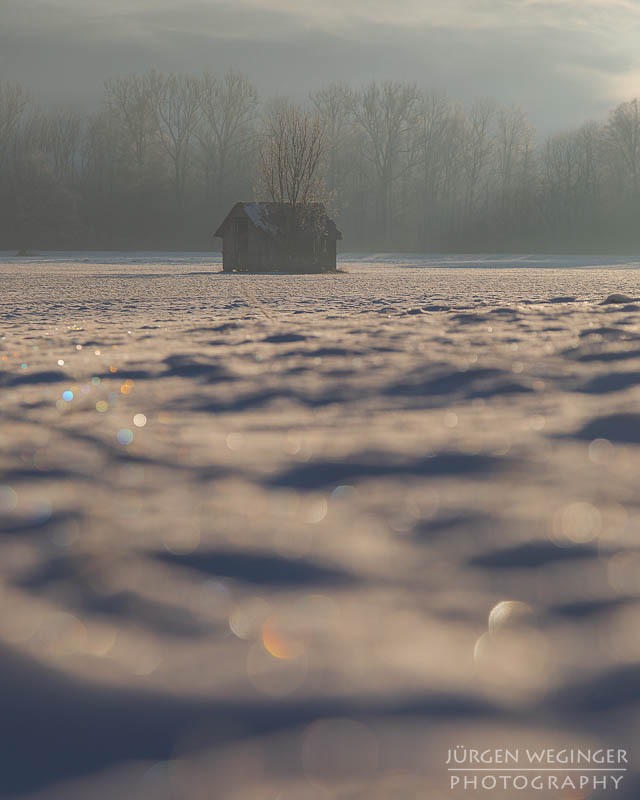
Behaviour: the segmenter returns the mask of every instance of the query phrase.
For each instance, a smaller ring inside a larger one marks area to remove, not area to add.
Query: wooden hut
[[[223,239],[223,268],[224,272],[239,271],[262,272],[270,271],[315,272],[336,271],[336,242],[343,238],[334,221],[327,216],[324,205],[320,203],[298,205],[270,202],[237,202],[213,235]]]

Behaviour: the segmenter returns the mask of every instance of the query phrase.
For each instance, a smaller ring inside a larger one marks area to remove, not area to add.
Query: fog
[[[522,107],[485,100],[467,104],[409,81],[373,81],[359,86],[337,81],[309,94],[302,104],[283,96],[265,98],[243,72],[163,73],[153,70],[107,79],[96,112],[80,112],[66,106],[40,107],[20,83],[0,83],[0,247],[15,249],[213,249],[212,233],[236,200],[253,198],[293,204],[323,201],[344,231],[344,249],[433,252],[442,251],[630,252],[640,247],[640,148],[640,101],[622,101],[602,119],[541,137]]]
[[[76,0],[5,0],[0,17],[0,248],[152,248],[211,249],[212,232],[234,202],[241,199],[291,200],[265,191],[265,170],[278,133],[286,139],[292,131],[316,130],[312,199],[325,202],[343,230],[345,249],[624,252],[640,246],[636,221],[640,206],[640,113],[637,101],[638,56],[632,46],[638,31],[639,5],[633,0],[593,0],[581,3],[521,0],[421,2],[353,2],[345,9],[336,0],[175,4],[157,0],[81,3]]]
[[[640,64],[637,43],[640,10],[636,0],[584,0],[579,4],[562,0],[428,0],[398,0],[393,3],[365,0],[340,3],[335,0],[236,0],[232,2],[169,2],[165,0],[3,0],[0,6],[0,78],[26,83],[42,101],[95,107],[104,80],[117,74],[155,69],[180,72],[223,71],[230,67],[247,73],[262,94],[285,93],[299,98],[329,82],[343,80],[356,84],[375,79],[413,80],[467,102],[490,96],[505,104],[517,103],[526,108],[536,126],[545,133],[603,114],[612,105],[637,93]]]

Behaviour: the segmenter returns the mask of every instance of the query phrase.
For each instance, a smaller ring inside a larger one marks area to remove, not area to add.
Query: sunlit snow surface
[[[623,747],[640,756],[637,716],[640,699],[640,260],[616,257],[345,255],[335,276],[223,275],[218,254],[75,253],[22,258],[0,253],[0,601],[0,718],[3,729],[2,796],[74,800],[90,798],[301,800],[336,798],[449,798],[446,752],[453,747]],[[615,797],[638,798],[632,771]],[[477,795],[491,797],[557,796],[511,791]],[[629,296],[623,303],[600,305],[613,292]]]

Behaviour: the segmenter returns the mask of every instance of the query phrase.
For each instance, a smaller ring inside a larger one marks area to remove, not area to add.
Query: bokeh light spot
[[[128,428],[124,428],[119,430],[117,434],[117,439],[120,444],[127,446],[131,444],[133,440],[134,436],[132,431]]]
[[[226,440],[227,447],[231,450],[234,451],[238,450],[242,448],[244,444],[244,436],[240,433],[231,433],[227,435]]]
[[[490,632],[507,628],[517,627],[531,623],[535,617],[532,609],[528,604],[517,601],[502,601],[494,606],[489,615],[488,622],[488,627]]]
[[[269,616],[262,625],[262,639],[264,648],[274,657],[280,659],[290,659],[299,657],[304,651],[304,645],[299,641],[293,639],[285,634],[279,627],[275,617]]]

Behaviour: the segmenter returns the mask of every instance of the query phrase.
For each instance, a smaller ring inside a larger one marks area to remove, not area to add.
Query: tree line
[[[338,82],[312,93],[304,104],[280,97],[263,100],[247,76],[232,70],[223,75],[163,74],[154,70],[107,80],[99,112],[89,114],[69,107],[40,108],[22,85],[0,81],[0,249],[214,249],[213,230],[236,200],[325,201],[345,234],[344,246],[350,250],[624,252],[640,247],[640,99],[621,103],[605,118],[540,139],[524,111],[485,100],[466,106],[410,82],[372,82],[359,88]]]

